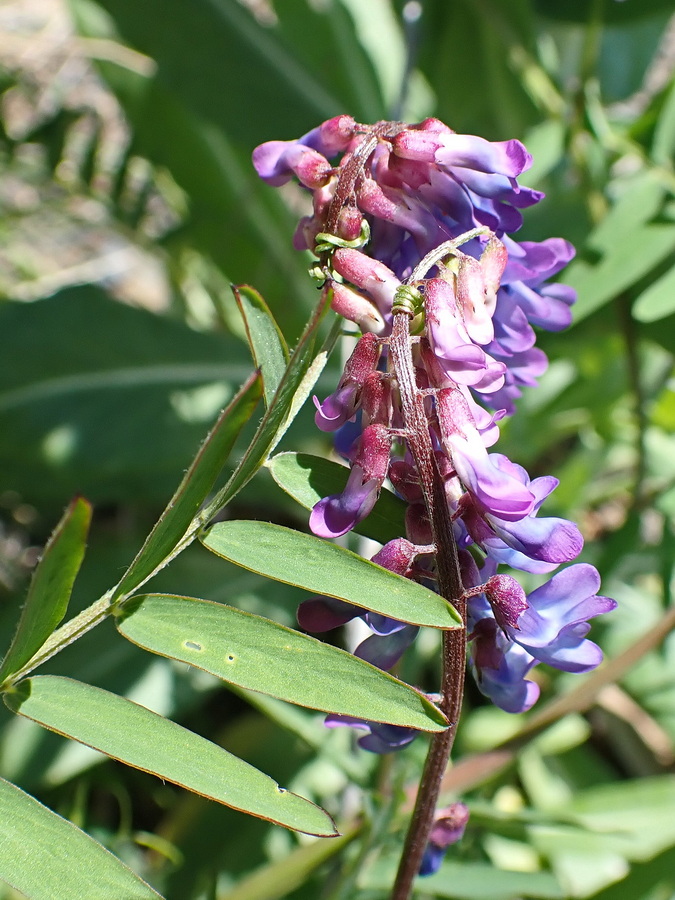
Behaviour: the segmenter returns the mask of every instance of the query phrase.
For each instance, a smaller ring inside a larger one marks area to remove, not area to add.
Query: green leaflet
[[[461,620],[457,612],[437,594],[408,579],[399,576],[333,543],[280,526],[259,521],[232,521],[215,524],[200,540],[207,548],[237,564],[276,580],[296,585],[309,591],[338,598],[375,612],[409,623],[447,629],[461,627]]]
[[[133,767],[156,775],[223,804],[295,830],[322,836],[332,836],[338,833],[329,815],[307,800],[281,788],[268,776],[204,738],[123,697],[64,677],[46,675],[25,680],[4,700],[11,710],[67,737],[75,739]]]
[[[301,705],[334,713],[432,731],[441,731],[447,724],[442,714],[419,692],[349,653],[266,619],[221,604],[180,596],[152,594],[133,598],[125,605],[116,623],[120,633],[143,648],[203,669],[231,683]]]

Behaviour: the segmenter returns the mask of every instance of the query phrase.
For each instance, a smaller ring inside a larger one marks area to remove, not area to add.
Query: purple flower
[[[309,524],[313,532],[320,537],[331,538],[340,536],[348,532],[367,516],[374,506],[387,473],[391,443],[391,436],[386,428],[377,424],[371,424],[364,429],[345,489],[342,493],[324,498],[315,505],[310,516]]]
[[[353,417],[359,406],[362,389],[368,376],[375,371],[380,353],[378,342],[374,334],[365,334],[358,342],[346,364],[336,391],[320,404],[315,396],[314,401],[317,410],[315,421],[317,427],[324,431],[335,431]]]
[[[602,652],[596,644],[585,638],[590,628],[587,620],[615,609],[617,605],[613,599],[597,595],[601,577],[593,566],[586,564],[576,564],[558,572],[547,582],[528,595],[526,608],[518,618],[516,628],[511,636],[535,658],[559,669],[570,672],[586,672],[596,667],[602,660]]]
[[[356,741],[360,747],[374,753],[383,754],[396,751],[402,749],[414,740],[418,734],[417,730],[395,725],[370,722],[347,716],[331,715],[326,717],[325,723],[327,727],[333,727],[348,726],[367,733]]]
[[[523,468],[514,464],[501,454],[493,454],[492,457],[502,471],[507,471],[530,491],[535,499],[534,506],[528,515],[516,521],[510,521],[479,508],[471,495],[465,493],[459,504],[463,520],[472,538],[500,562],[533,572],[549,571],[561,563],[570,561],[578,556],[583,546],[583,539],[576,525],[570,521],[559,518],[537,518],[537,513],[542,503],[558,484],[558,480],[550,476],[541,477],[531,481]],[[539,563],[544,563],[543,569]]]
[[[487,617],[477,620],[469,637],[472,642],[471,649],[471,660],[476,682],[481,692],[500,708],[511,713],[524,712],[531,708],[538,698],[540,692],[537,684],[525,678],[537,661],[524,648],[506,638],[498,626],[494,618]]]
[[[469,818],[469,809],[464,803],[458,802],[436,812],[436,817],[432,826],[427,845],[419,871],[419,875],[424,876],[434,874],[439,869],[446,851],[449,846],[458,842],[463,837]]]

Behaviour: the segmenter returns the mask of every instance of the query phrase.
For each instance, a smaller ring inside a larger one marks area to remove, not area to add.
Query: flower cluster
[[[540,662],[571,672],[589,671],[601,661],[600,649],[587,638],[589,619],[614,608],[614,601],[597,595],[599,576],[592,566],[578,563],[558,572],[528,596],[512,576],[498,572],[499,566],[545,575],[579,556],[583,541],[577,527],[567,520],[538,515],[540,506],[557,485],[555,477],[534,478],[502,454],[489,451],[499,437],[499,421],[512,411],[523,386],[535,384],[548,362],[535,343],[535,327],[556,331],[569,324],[573,290],[550,280],[574,255],[571,246],[561,239],[518,243],[509,235],[521,227],[521,210],[541,200],[542,194],[519,185],[517,178],[532,162],[524,146],[517,141],[495,142],[456,133],[434,118],[412,126],[396,123],[362,126],[346,115],[328,121],[297,141],[271,141],[254,152],[256,170],[269,184],[280,185],[294,177],[312,194],[313,210],[298,226],[294,246],[315,251],[324,265],[320,269],[333,308],[363,331],[335,391],[316,407],[317,427],[349,435],[337,443],[352,467],[344,491],[316,503],[309,524],[318,536],[330,538],[345,534],[370,513],[387,478],[408,505],[405,536],[386,545],[373,560],[403,576],[434,583],[434,543],[422,481],[410,445],[389,343],[394,317],[403,304],[411,321],[414,388],[423,396],[426,421],[460,557],[472,668],[481,691],[506,711],[529,710],[540,692],[527,675]],[[372,632],[355,653],[386,670],[395,664],[418,630],[324,597],[302,604],[298,619],[305,629],[319,632],[361,615]],[[359,743],[380,753],[406,745],[415,735],[407,729],[331,717],[328,724],[351,724],[366,731]]]

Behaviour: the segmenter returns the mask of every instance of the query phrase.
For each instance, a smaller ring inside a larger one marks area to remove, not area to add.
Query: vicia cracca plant
[[[447,846],[462,837],[467,815],[462,803],[435,814],[436,800],[460,713],[466,656],[479,689],[499,707],[513,713],[527,711],[539,697],[539,686],[527,676],[539,662],[569,672],[586,672],[600,664],[602,651],[587,637],[590,619],[614,608],[615,601],[598,595],[600,577],[591,565],[580,563],[558,569],[578,557],[584,541],[573,522],[540,514],[540,507],[558,484],[553,476],[531,478],[521,466],[492,449],[499,438],[499,421],[514,413],[523,386],[535,385],[548,361],[536,344],[535,328],[557,331],[570,324],[573,290],[550,279],[570,261],[574,249],[563,239],[517,242],[511,235],[521,227],[521,210],[541,201],[543,195],[517,182],[532,160],[520,141],[495,142],[456,133],[435,118],[413,126],[393,121],[361,126],[348,116],[338,116],[295,141],[271,141],[256,148],[253,159],[260,177],[275,187],[295,178],[312,194],[312,214],[301,219],[294,238],[295,248],[313,251],[319,259],[311,274],[322,284],[325,302],[362,331],[335,391],[316,405],[316,424],[321,431],[334,432],[336,447],[351,466],[343,491],[320,500],[311,511],[309,527],[320,538],[337,538],[355,528],[374,508],[386,479],[407,505],[404,534],[388,543],[372,558],[379,566],[433,588],[459,612],[465,628],[444,631],[440,706],[451,727],[433,737],[393,896],[407,898],[414,875],[435,872]],[[420,629],[340,600],[323,597],[303,602],[297,618],[311,632],[327,631],[360,615],[372,632],[354,654],[386,671],[394,667]],[[350,725],[360,731],[359,745],[379,754],[402,748],[416,737],[416,730],[331,714],[327,725]],[[514,569],[550,578],[527,595],[512,573]]]

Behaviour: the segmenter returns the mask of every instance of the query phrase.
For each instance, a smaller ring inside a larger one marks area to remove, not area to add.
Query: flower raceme
[[[503,566],[545,576],[577,557],[584,543],[576,525],[563,519],[539,516],[539,508],[558,483],[552,476],[534,478],[501,453],[489,452],[498,439],[500,419],[513,413],[523,386],[534,385],[547,366],[546,356],[535,345],[535,329],[560,330],[570,323],[574,291],[550,280],[571,260],[573,249],[564,239],[518,242],[511,236],[522,225],[522,211],[544,196],[517,183],[532,159],[519,140],[495,142],[456,133],[435,118],[415,125],[384,122],[369,127],[339,115],[295,141],[272,141],[257,147],[252,158],[260,177],[275,187],[295,178],[312,196],[312,212],[298,223],[294,246],[316,252],[320,265],[312,271],[324,282],[324,299],[362,331],[335,392],[316,405],[316,424],[322,431],[336,431],[336,443],[352,468],[342,493],[321,499],[310,513],[310,528],[327,539],[346,534],[370,513],[387,478],[408,505],[407,534],[385,546],[373,560],[400,574],[432,585],[437,576],[434,541],[399,380],[390,345],[396,316],[403,313],[410,319],[412,382],[421,397],[436,470],[459,553],[471,667],[481,691],[501,708],[517,713],[531,708],[540,690],[527,676],[539,662],[570,672],[586,672],[600,663],[601,650],[587,638],[589,619],[615,608],[614,601],[598,595],[599,577],[594,567],[580,563],[558,571],[540,587],[526,595],[514,577],[497,571]],[[324,597],[302,603],[298,621],[309,630],[321,632],[360,615],[373,631],[355,653],[385,670],[394,666],[418,630]],[[358,743],[379,753],[405,746],[414,735],[407,729],[331,717],[329,725],[348,724],[367,732]]]

